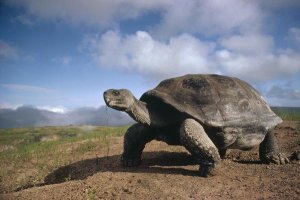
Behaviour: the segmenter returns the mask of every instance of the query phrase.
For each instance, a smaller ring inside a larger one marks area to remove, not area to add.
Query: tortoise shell
[[[163,81],[155,88],[143,94],[140,100],[150,104],[155,100],[156,103],[163,104],[167,104],[182,113],[186,114],[200,122],[201,124],[216,127],[243,127],[248,126],[263,127],[268,130],[274,127],[282,121],[270,108],[259,93],[251,86],[247,83],[237,78],[218,75],[213,74],[209,75],[194,74],[168,79]]]

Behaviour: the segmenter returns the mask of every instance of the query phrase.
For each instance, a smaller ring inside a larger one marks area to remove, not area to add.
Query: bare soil
[[[119,138],[112,138],[112,143],[108,156],[106,150],[99,152],[96,158],[94,152],[89,155],[84,159],[75,163],[60,167],[46,176],[42,185],[7,194],[1,194],[0,199],[7,199],[300,199],[300,175],[299,160],[295,159],[296,155],[294,154],[294,159],[290,164],[282,165],[277,165],[273,164],[269,165],[263,164],[259,161],[258,152],[258,148],[248,151],[231,150],[221,164],[215,176],[207,178],[198,177],[198,166],[190,155],[183,147],[177,146],[169,146],[164,143],[153,141],[146,146],[143,156],[143,162],[141,166],[125,169],[120,166],[119,161],[123,146],[123,138]],[[300,122],[284,122],[274,130],[276,136],[282,151],[288,155],[300,151]]]

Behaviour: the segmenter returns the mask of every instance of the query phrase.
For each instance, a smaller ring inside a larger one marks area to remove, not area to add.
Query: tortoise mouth
[[[123,101],[116,99],[112,99],[108,97],[105,97],[104,100],[107,106],[116,110],[122,111],[126,109],[124,107],[123,109],[122,102]]]
[[[116,106],[119,104],[121,104],[121,101],[117,98],[112,96],[112,91],[115,91],[111,89],[109,90],[108,90],[103,93],[103,97],[105,102],[107,106],[111,107]]]
[[[111,100],[107,99],[105,99],[105,102],[108,107],[111,107]]]
[[[104,92],[103,95],[104,100],[106,104],[106,105],[110,107],[110,104],[111,100],[108,96],[107,92]]]

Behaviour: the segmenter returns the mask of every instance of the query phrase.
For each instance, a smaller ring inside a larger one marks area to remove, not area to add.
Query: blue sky
[[[238,77],[249,82],[258,89],[269,103],[274,106],[300,106],[300,1],[267,0],[263,1],[233,0],[226,1],[210,0],[193,0],[187,1],[179,0],[151,1],[129,0],[104,1],[100,0],[81,1],[61,0],[44,1],[32,0],[4,0],[0,4],[0,108],[15,108],[25,104],[56,111],[70,110],[82,107],[98,107],[105,104],[102,98],[103,91],[109,88],[128,88],[138,97],[145,91],[154,87],[161,79],[192,73],[215,73]]]

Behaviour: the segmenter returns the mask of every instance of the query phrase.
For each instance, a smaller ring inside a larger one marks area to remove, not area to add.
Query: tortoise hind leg
[[[190,153],[195,157],[197,161],[200,165],[200,176],[206,177],[211,174],[216,165],[220,160],[220,154],[219,156],[218,150],[214,144],[210,139],[201,125],[196,121],[192,119],[187,119],[183,121],[183,122],[180,129],[180,136],[181,142]]]
[[[275,137],[273,132],[271,131],[269,131],[266,135],[262,143],[260,144],[259,149],[259,156],[261,161],[268,164],[270,163],[281,164],[285,164],[289,162],[289,160],[284,154],[279,152],[279,149],[276,138]]]
[[[141,155],[144,148],[147,143],[154,139],[154,135],[150,127],[138,123],[133,125],[127,130],[127,131],[124,136],[124,149],[123,153],[121,157],[121,164],[125,167],[130,167],[139,165],[141,162]]]

